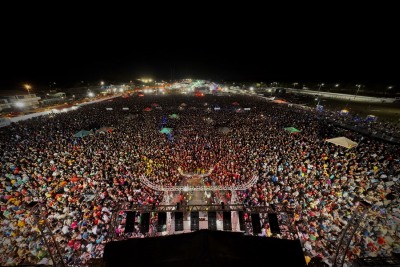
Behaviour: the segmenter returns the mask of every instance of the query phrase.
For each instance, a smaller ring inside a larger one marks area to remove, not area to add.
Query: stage
[[[246,236],[241,233],[204,230],[194,232],[176,235],[148,238],[137,238],[121,241],[110,242],[106,245],[103,258],[106,266],[110,267],[133,266],[155,266],[162,267],[177,266],[175,267],[183,266],[187,267],[192,266],[204,267],[211,266],[244,266],[248,267],[255,266],[289,266],[293,267],[300,266],[305,266],[305,261],[301,245],[299,240],[287,240],[274,238],[251,236]]]

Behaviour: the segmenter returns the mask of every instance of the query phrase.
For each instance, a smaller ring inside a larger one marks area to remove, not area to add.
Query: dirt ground
[[[319,104],[324,106],[324,109],[339,111],[346,108],[354,114],[357,114],[361,117],[365,117],[368,115],[372,115],[376,116],[380,119],[394,123],[400,125],[400,103],[377,103],[355,102],[344,100],[339,100],[326,98],[322,98]],[[305,96],[300,97],[296,96],[293,100],[289,96],[287,101],[291,102],[303,104],[310,107],[316,107],[318,100],[315,100],[315,97]]]

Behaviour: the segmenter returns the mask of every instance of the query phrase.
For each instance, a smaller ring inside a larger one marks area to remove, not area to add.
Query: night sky
[[[171,19],[164,18],[155,22],[151,18],[134,20],[129,17],[116,18],[103,15],[95,16],[91,15],[82,21],[82,13],[77,20],[71,14],[63,15],[57,13],[52,16],[39,19],[32,16],[22,19],[23,26],[15,24],[8,27],[2,35],[7,41],[3,46],[1,90],[20,88],[23,83],[28,82],[35,86],[47,85],[51,81],[55,81],[61,86],[70,86],[82,81],[127,81],[142,77],[167,80],[185,78],[197,78],[218,80],[298,82],[355,83],[391,85],[400,86],[399,63],[399,43],[396,39],[397,33],[393,18],[389,16],[383,20],[366,20],[369,16],[347,20],[342,17],[320,21],[324,15],[289,21],[276,19],[271,22],[255,14],[256,19],[240,16],[232,20],[215,16],[203,15],[194,20],[183,12]]]

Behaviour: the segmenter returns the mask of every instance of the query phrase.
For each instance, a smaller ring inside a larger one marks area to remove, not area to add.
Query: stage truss
[[[47,217],[48,213],[45,205],[40,203],[36,203],[31,209],[31,213],[38,228],[41,234],[42,239],[48,251],[53,264],[53,266],[60,267],[65,267],[66,265],[63,258],[62,254],[54,235],[52,229],[49,224]]]
[[[260,214],[276,213],[281,214],[287,214],[288,220],[285,224],[287,227],[289,232],[293,234],[293,236],[298,236],[297,230],[294,224],[294,210],[285,205],[257,206],[248,206],[241,204],[197,205],[182,205],[178,204],[174,205],[149,205],[133,204],[128,202],[124,202],[117,207],[116,212],[113,212],[110,231],[112,233],[111,240],[121,240],[117,238],[115,229],[118,227],[118,216],[122,213],[130,212],[147,213],[156,213],[163,212],[167,213],[167,217],[171,217],[171,214],[179,212],[187,213],[194,212],[233,212],[231,213],[243,212],[249,214],[259,213]],[[171,224],[167,218],[167,228],[168,230]],[[249,220],[244,223],[248,224]],[[153,224],[152,227],[157,228]],[[171,231],[167,230],[168,233]]]
[[[345,228],[342,232],[340,237],[338,243],[333,259],[333,267],[340,267],[344,266],[346,255],[347,252],[351,243],[352,239],[360,225],[366,223],[366,218],[369,210],[371,206],[368,202],[361,201],[357,203],[352,215]]]
[[[181,191],[185,192],[202,191],[234,191],[239,190],[239,191],[248,189],[249,188],[256,184],[258,180],[258,176],[254,176],[244,184],[229,186],[167,186],[157,185],[153,183],[144,175],[142,175],[141,177],[140,175],[140,180],[143,184],[152,189],[157,191],[172,192],[177,192]],[[200,174],[199,177],[201,177]]]

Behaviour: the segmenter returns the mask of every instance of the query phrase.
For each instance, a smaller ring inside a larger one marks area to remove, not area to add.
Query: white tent
[[[335,137],[337,138],[327,139],[326,141],[334,144],[342,146],[348,148],[356,147],[359,144],[345,137]]]
[[[218,132],[224,134],[226,134],[230,132],[232,130],[228,127],[220,127],[219,129],[218,127]]]

